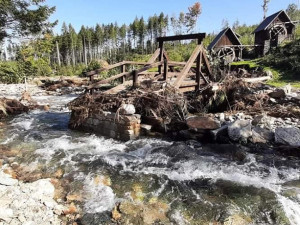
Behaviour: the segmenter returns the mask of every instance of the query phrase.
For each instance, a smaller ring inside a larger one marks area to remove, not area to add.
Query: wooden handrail
[[[114,80],[118,79],[122,77],[127,77],[132,76],[134,71],[138,74],[152,68],[159,66],[163,64],[163,62],[157,62],[148,65],[148,64],[142,68],[130,72],[126,72],[118,74],[103,80],[99,81],[98,82],[87,87],[88,90],[96,88],[98,88],[100,84],[103,84],[108,83]]]

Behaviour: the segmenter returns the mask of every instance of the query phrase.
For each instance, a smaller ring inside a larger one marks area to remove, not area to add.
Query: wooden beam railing
[[[156,62],[148,65],[147,63],[144,67],[143,67],[139,69],[129,72],[124,72],[113,76],[103,80],[99,81],[96,83],[92,84],[87,87],[88,90],[90,90],[101,87],[101,84],[105,84],[120,78],[125,77],[127,78],[128,77],[132,76],[133,78],[133,86],[137,86],[137,79],[136,74],[138,77],[139,73],[140,73],[148,70],[152,68],[159,67],[157,66],[163,65],[163,62]]]
[[[198,45],[193,52],[188,61],[181,72],[178,76],[177,79],[174,84],[175,87],[179,88],[182,82],[188,73],[196,59],[200,53],[202,49],[202,46],[200,45]]]

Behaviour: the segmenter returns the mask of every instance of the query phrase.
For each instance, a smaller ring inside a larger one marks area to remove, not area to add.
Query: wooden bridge
[[[140,82],[144,80],[151,80],[154,82],[165,82],[179,89],[180,92],[187,92],[200,90],[201,88],[206,86],[210,83],[212,72],[204,49],[202,45],[202,42],[205,37],[205,33],[200,33],[196,34],[192,34],[175,36],[160,37],[156,39],[159,44],[159,48],[154,53],[150,59],[146,62],[125,61],[111,65],[105,68],[103,68],[85,73],[90,78],[91,84],[88,89],[92,94],[95,89],[99,89],[104,85],[116,80],[121,80],[121,84],[105,92],[108,93],[117,93],[129,86],[138,87]],[[187,62],[179,62],[171,61],[168,56],[166,51],[164,49],[164,43],[170,41],[191,40],[193,39],[197,40],[197,45]],[[116,68],[120,68],[122,72],[106,79],[95,82],[94,77],[104,71],[108,71]],[[135,65],[142,66],[141,68],[127,72],[125,67],[128,65]],[[148,70],[154,68],[158,68],[158,72],[149,72]],[[180,68],[180,72],[176,72],[175,67],[176,69]]]

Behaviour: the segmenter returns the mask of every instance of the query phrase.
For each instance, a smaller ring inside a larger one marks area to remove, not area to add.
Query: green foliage
[[[243,45],[253,45],[254,41],[254,38],[253,31],[256,29],[257,25],[248,26],[244,24],[245,25],[236,25],[238,26],[234,27],[234,31],[239,35],[240,35],[240,40]]]
[[[61,76],[80,76],[86,71],[86,67],[85,64],[81,63],[74,66],[68,65],[70,66],[64,66],[58,67],[56,73],[54,74]]]
[[[23,81],[24,75],[20,69],[19,64],[16,62],[0,62],[0,82],[3,83],[18,83],[22,81]]]
[[[51,28],[57,23],[52,23],[48,22],[49,16],[55,11],[55,7],[49,7],[43,4],[44,0],[0,0],[0,43],[4,38],[19,35],[24,36],[22,35],[36,34]]]
[[[44,37],[30,42],[30,43],[22,45],[18,51],[17,56],[17,60],[19,64],[21,70],[24,74],[24,75],[28,77],[37,76],[48,76],[52,74],[52,69],[50,65],[50,62],[49,57],[52,50],[53,49],[52,38],[50,35],[45,35]]]
[[[298,40],[288,43],[274,50],[269,54],[259,59],[248,61],[233,62],[231,65],[236,66],[243,66],[250,69],[260,68],[264,71],[270,70],[273,75],[273,79],[267,83],[276,86],[283,86],[289,83],[295,87],[300,87],[300,56],[299,58],[300,52],[300,38]]]

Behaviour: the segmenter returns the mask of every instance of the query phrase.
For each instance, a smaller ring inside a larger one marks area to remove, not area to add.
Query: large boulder
[[[259,115],[255,117],[252,122],[252,125],[262,127],[260,128],[265,128],[270,130],[274,127],[275,119],[272,117],[270,117],[266,115]]]
[[[213,119],[209,117],[194,116],[196,117],[191,117],[187,119],[187,124],[190,129],[201,130],[214,130],[220,128],[221,126],[220,122]]]
[[[228,126],[228,134],[231,140],[236,141],[240,141],[247,142],[247,139],[252,136],[252,132],[251,127],[252,127],[251,122],[250,120],[238,120]]]
[[[300,129],[295,127],[291,127],[287,128],[280,127],[275,130],[275,142],[279,144],[282,144],[296,147],[300,147]]]
[[[252,142],[255,143],[265,143],[270,142],[274,140],[274,133],[272,131],[259,127],[254,127],[252,130]]]

